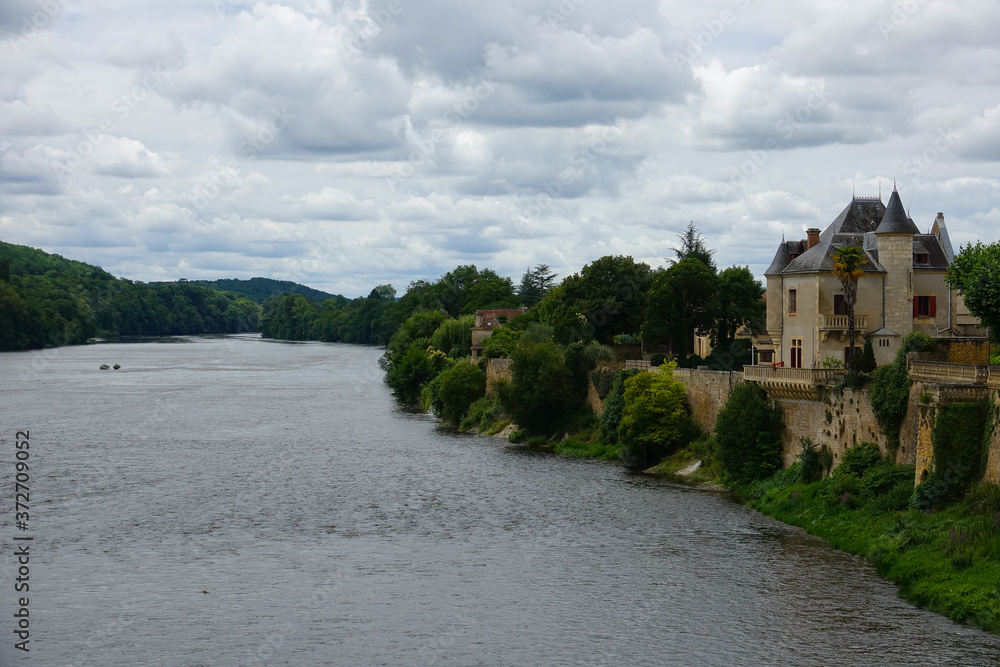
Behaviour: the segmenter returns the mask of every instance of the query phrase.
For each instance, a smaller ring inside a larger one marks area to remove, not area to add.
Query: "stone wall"
[[[994,428],[988,454],[987,469],[983,479],[994,484],[1000,484],[1000,424],[996,424]],[[1000,393],[993,391],[993,398],[994,404],[1000,411]]]
[[[743,381],[743,374],[739,372],[699,370],[687,369],[674,369],[673,374],[674,378],[686,385],[688,402],[691,408],[694,419],[706,433],[713,433],[717,416],[727,401],[733,387]]]
[[[785,425],[783,437],[783,460],[785,467],[792,465],[797,459],[801,450],[801,438],[808,437],[817,447],[826,446],[833,452],[834,467],[840,463],[846,450],[860,442],[875,442],[884,456],[888,451],[888,440],[881,432],[866,392],[852,389],[845,389],[842,393],[831,390],[825,391],[822,400],[777,399],[777,403],[783,410]]]
[[[495,358],[487,360],[486,372],[487,378],[487,393],[494,393],[494,384],[497,380],[502,379],[511,380],[512,377],[510,367],[511,359]]]

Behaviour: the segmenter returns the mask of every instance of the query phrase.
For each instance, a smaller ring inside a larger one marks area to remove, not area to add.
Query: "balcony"
[[[822,394],[823,387],[834,384],[846,374],[846,370],[836,369],[776,368],[764,366],[744,366],[744,381],[759,383],[770,395],[779,398],[810,400],[819,400]]]
[[[820,333],[821,342],[825,342],[831,333],[835,334],[841,340],[845,340],[848,335],[848,315],[838,315],[820,314],[818,326]],[[855,326],[856,336],[860,337],[860,335],[868,330],[868,315],[855,315]]]
[[[990,366],[911,360],[908,367],[908,372],[911,380],[925,382],[941,384],[968,385],[987,385],[991,379],[996,383],[997,378],[991,378],[994,367]]]

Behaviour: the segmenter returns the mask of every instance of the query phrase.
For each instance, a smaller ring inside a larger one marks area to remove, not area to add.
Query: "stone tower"
[[[886,270],[883,308],[884,328],[899,336],[896,343],[901,343],[901,339],[913,331],[913,296],[912,287],[913,261],[913,246],[914,236],[920,232],[906,214],[897,191],[894,188],[882,219],[874,233],[877,240],[878,262]]]

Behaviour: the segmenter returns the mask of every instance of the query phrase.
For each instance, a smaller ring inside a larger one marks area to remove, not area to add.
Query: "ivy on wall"
[[[881,427],[887,438],[891,449],[894,453],[899,445],[899,432],[907,412],[910,384],[907,368],[907,353],[933,350],[936,342],[924,333],[914,332],[906,337],[893,363],[877,368],[873,374],[870,386],[870,402]]]

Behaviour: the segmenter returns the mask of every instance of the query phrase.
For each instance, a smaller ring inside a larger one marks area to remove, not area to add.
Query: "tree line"
[[[90,338],[135,335],[168,335],[238,333],[257,330],[260,307],[245,297],[194,285],[170,283],[153,286],[113,276],[100,268],[28,247],[0,242],[0,351],[13,351],[86,343]]]

